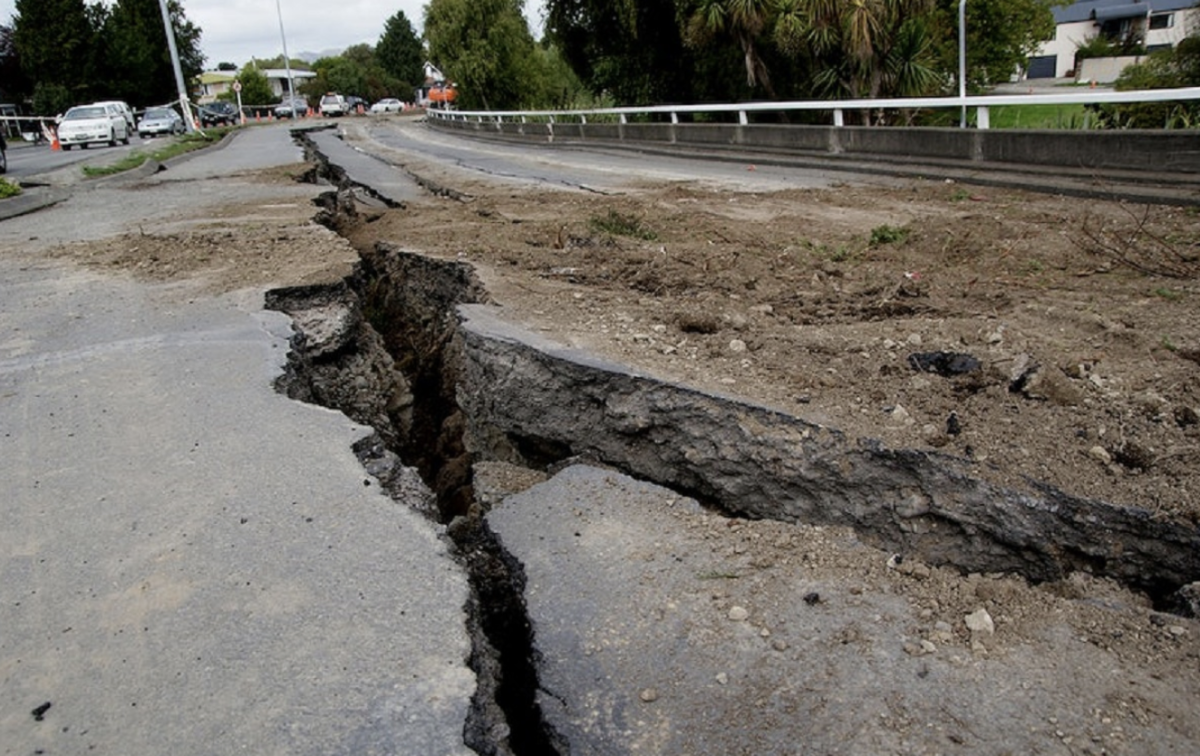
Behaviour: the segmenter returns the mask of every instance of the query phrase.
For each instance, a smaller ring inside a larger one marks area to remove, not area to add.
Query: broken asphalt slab
[[[1006,616],[1000,586],[948,576],[956,591],[978,591],[962,603],[976,619],[952,614],[951,600],[932,601],[917,588],[948,577],[942,569],[899,570],[887,554],[864,545],[847,529],[730,519],[704,511],[690,498],[609,470],[577,465],[521,493],[507,497],[486,516],[491,530],[521,568],[540,684],[538,700],[546,723],[576,756],[628,754],[935,753],[957,748],[973,753],[1069,753],[1071,742],[1122,752],[1171,753],[1192,748],[1195,741],[1183,723],[1193,702],[1166,680],[1157,679],[1134,660],[1121,660],[1051,620],[1037,646],[1013,640],[1016,621]],[[1134,689],[1156,717],[1115,727],[1097,714]],[[1000,619],[981,625],[988,606]]]
[[[6,484],[0,550],[0,751],[200,754],[469,753],[461,739],[476,680],[466,663],[471,647],[464,626],[467,580],[432,523],[382,492],[363,470],[350,447],[370,431],[335,412],[288,400],[274,391],[292,333],[285,316],[261,312],[261,292],[247,291],[216,297],[93,274],[49,260],[13,255],[0,259],[0,473]],[[285,131],[249,130],[218,154],[229,164],[296,160]],[[82,198],[39,213],[41,227],[69,231],[89,212]],[[201,156],[176,173],[197,180],[224,172]],[[121,214],[110,208],[107,227],[118,228]],[[227,183],[214,196],[226,202],[233,192]],[[198,198],[202,182],[182,189]]]

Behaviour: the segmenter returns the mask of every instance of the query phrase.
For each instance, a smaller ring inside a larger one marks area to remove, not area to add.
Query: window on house
[[[1150,16],[1149,25],[1149,30],[1160,30],[1173,28],[1174,13],[1164,13]]]

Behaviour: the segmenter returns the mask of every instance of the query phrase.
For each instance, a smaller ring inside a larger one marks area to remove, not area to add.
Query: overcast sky
[[[289,54],[296,58],[302,53],[336,52],[358,43],[377,44],[387,19],[402,10],[420,35],[423,22],[423,9],[429,0],[278,0]],[[241,66],[252,57],[269,58],[283,53],[276,0],[182,0],[185,17],[202,30],[201,48],[207,59],[206,68],[215,68],[219,62],[231,62]],[[526,15],[535,39],[540,38],[543,0],[526,0]],[[0,0],[0,24],[9,25],[15,13],[15,0]]]

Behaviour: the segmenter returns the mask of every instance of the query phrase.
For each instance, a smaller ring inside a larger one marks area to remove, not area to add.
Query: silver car
[[[114,105],[97,105],[74,106],[65,113],[57,128],[58,140],[64,150],[69,150],[77,144],[85,149],[92,144],[107,144],[114,147],[119,141],[127,145],[130,141],[130,135],[127,123],[119,108]]]
[[[184,124],[182,118],[173,108],[165,107],[153,107],[147,109],[138,123],[138,133],[141,138],[157,135],[170,135],[182,133],[184,129]]]

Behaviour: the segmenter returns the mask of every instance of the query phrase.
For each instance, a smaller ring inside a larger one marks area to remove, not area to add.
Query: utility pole
[[[182,115],[187,132],[191,133],[196,130],[195,123],[191,112],[189,100],[178,53],[174,31],[171,23],[167,0],[159,0],[160,7],[170,54],[172,61]]]
[[[966,128],[967,124],[966,89],[966,0],[959,0],[958,17],[958,74],[959,96],[963,101],[961,108],[960,128]]]
[[[297,118],[304,114],[295,113],[295,96],[293,80],[290,64],[290,59],[288,53],[280,4],[280,0],[276,0],[283,52],[285,68],[287,79],[288,97],[288,101],[293,113],[293,118]]]

